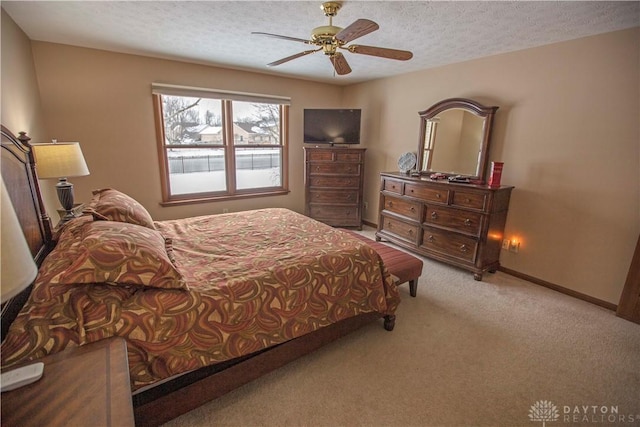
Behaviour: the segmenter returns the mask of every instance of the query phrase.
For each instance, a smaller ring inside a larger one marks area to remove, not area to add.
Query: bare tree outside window
[[[171,96],[162,96],[164,119],[165,138],[167,144],[183,144],[194,140],[194,134],[189,130],[198,125],[200,120],[198,106],[201,100],[200,98],[190,98]]]

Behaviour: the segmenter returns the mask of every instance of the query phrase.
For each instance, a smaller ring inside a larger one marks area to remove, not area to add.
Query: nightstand
[[[85,207],[83,203],[75,203],[73,206],[72,210],[73,214],[77,216],[81,215],[84,208]],[[57,209],[57,213],[58,213],[60,219],[63,219],[67,212],[63,209]]]
[[[133,408],[130,388],[126,344],[122,338],[110,338],[79,347],[71,349],[39,359],[45,364],[43,378],[36,382],[12,391],[2,393],[1,398],[2,426],[112,426],[117,427],[134,426]]]

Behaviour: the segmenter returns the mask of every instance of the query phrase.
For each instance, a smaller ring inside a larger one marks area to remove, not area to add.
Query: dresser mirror
[[[458,98],[451,98],[439,102],[419,113],[421,119],[417,169],[422,174],[440,173],[449,176],[460,175],[471,180],[484,181],[487,167],[489,146],[494,115],[498,107],[494,106],[484,106],[470,99]]]

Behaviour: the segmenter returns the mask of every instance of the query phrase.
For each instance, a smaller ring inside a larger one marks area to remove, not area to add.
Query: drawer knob
[[[464,224],[467,226],[470,226],[471,224],[471,220],[467,218],[467,219],[464,220]]]
[[[415,212],[415,207],[412,206],[410,209],[411,212]]]
[[[429,235],[427,239],[429,243],[430,241],[431,243],[435,241],[435,239],[433,235]]]
[[[435,211],[431,213],[431,218],[435,220],[439,217],[438,216],[437,211],[436,213]]]
[[[468,198],[466,198],[465,201],[466,203],[470,203],[472,201]]]
[[[468,247],[464,244],[463,243],[460,247],[460,251],[464,253],[468,252]]]
[[[320,167],[318,166],[316,166],[316,171],[320,171]]]
[[[391,207],[393,207],[393,202],[389,201],[391,202],[388,202],[388,206]]]
[[[409,235],[412,235],[413,234],[413,230],[409,229],[408,232]]]
[[[440,193],[436,193],[436,198],[440,199],[441,198],[441,194]]]

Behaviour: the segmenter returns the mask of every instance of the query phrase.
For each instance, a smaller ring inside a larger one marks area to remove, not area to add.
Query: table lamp
[[[55,139],[52,143],[36,144],[32,144],[34,149],[36,162],[37,174],[39,179],[59,178],[59,182],[55,185],[59,201],[66,213],[60,222],[65,222],[75,217],[73,212],[74,200],[73,184],[66,180],[70,177],[76,177],[89,175],[89,171],[78,142],[57,142]]]
[[[32,283],[36,276],[38,270],[13,207],[3,180],[2,182],[1,193],[0,220],[1,225],[0,232],[0,299],[2,304],[18,294]],[[41,361],[16,369],[2,373],[0,379],[0,388],[2,392],[11,390],[38,380],[42,375],[44,365]]]

